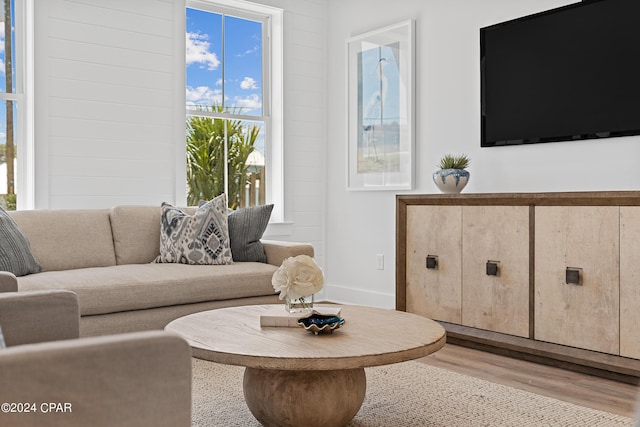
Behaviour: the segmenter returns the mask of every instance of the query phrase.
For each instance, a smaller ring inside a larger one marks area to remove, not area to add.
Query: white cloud
[[[249,110],[260,109],[262,106],[260,97],[256,94],[253,94],[246,97],[234,97],[234,105],[238,107],[242,108],[243,112],[247,112]]]
[[[203,105],[209,107],[213,105],[221,105],[222,101],[222,94],[221,90],[217,89],[212,89],[206,86],[200,86],[195,88],[191,87],[186,87],[186,101],[187,105]]]
[[[0,22],[0,55],[4,56],[5,50],[5,22]],[[6,75],[5,64],[4,58],[3,59],[0,60],[0,75]]]
[[[205,34],[186,32],[186,65],[188,66],[194,63],[202,64],[207,66],[209,70],[215,70],[220,65],[220,61],[215,53],[210,51],[210,47],[209,36]]]
[[[189,106],[196,106],[196,105],[209,107],[213,105],[222,105],[222,89],[215,89],[205,86],[191,87],[187,85],[186,92],[186,104]],[[252,94],[244,97],[238,96],[233,97],[233,101],[229,103],[229,97],[225,97],[225,103],[234,107],[235,108],[240,108],[242,113],[246,113],[253,110],[262,109],[261,97],[257,94]]]
[[[249,77],[245,77],[243,81],[240,83],[240,87],[245,90],[257,89],[258,87],[256,82],[254,78]]]
[[[240,53],[236,55],[237,57],[241,57],[252,54],[260,51],[260,46],[256,45],[253,45],[255,46],[251,48],[246,50],[242,53]]]

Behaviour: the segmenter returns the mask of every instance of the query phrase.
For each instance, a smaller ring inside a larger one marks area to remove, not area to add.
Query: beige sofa
[[[24,291],[65,289],[78,294],[80,314],[80,336],[100,335],[163,328],[170,320],[195,312],[229,306],[271,303],[279,302],[271,283],[271,276],[285,258],[301,254],[313,256],[313,247],[309,244],[263,241],[268,263],[248,262],[237,262],[231,265],[194,265],[153,263],[160,250],[160,207],[144,206],[120,206],[109,209],[44,210],[10,212],[12,217],[30,242],[32,252],[44,271],[16,278],[10,273],[0,274],[0,290],[9,291],[15,290]]]

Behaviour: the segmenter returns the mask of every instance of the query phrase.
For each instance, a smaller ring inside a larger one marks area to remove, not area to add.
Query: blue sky
[[[5,31],[4,8],[4,2],[0,2],[0,20],[1,18],[0,27],[0,91],[5,92],[6,85],[5,62]],[[0,144],[6,144],[6,102],[2,101],[0,104]],[[11,1],[12,19],[13,21],[15,19],[14,8],[14,0]],[[15,36],[12,36],[12,42],[13,50],[15,53]],[[15,63],[16,59],[14,53],[13,58],[13,67],[15,71]],[[0,180],[6,180],[6,177],[2,176]],[[15,77],[13,80],[13,85],[15,88]],[[12,31],[15,35],[13,27]]]
[[[241,108],[242,114],[255,115],[262,115],[262,72],[261,23],[228,16],[223,17],[220,15],[195,9],[187,8],[186,33],[186,99],[188,105],[199,105],[210,106],[214,103],[218,105],[222,102],[222,78],[224,66],[224,97],[226,106]],[[224,19],[225,35],[224,39],[226,44],[223,58],[222,33],[223,18]]]

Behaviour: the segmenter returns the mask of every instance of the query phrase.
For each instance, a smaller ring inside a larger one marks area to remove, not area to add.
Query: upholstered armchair
[[[190,349],[183,339],[158,331],[152,331],[86,338],[79,338],[79,315],[77,295],[68,291],[13,292],[4,290],[0,295],[0,324],[7,348],[0,350],[0,426],[24,426],[166,426],[190,426],[191,410],[191,364]],[[0,288],[3,282],[0,276]]]

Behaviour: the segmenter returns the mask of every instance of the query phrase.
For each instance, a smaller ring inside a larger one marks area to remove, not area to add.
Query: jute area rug
[[[598,426],[629,426],[633,424],[631,419],[613,414],[579,406],[423,364],[411,361],[397,364],[366,369],[367,381],[367,394],[359,412],[348,426],[353,427],[418,427],[508,426],[512,427],[533,426],[591,427]],[[193,359],[193,405],[192,426],[197,427],[260,426],[245,404],[242,389],[242,380],[244,368],[219,364]]]

